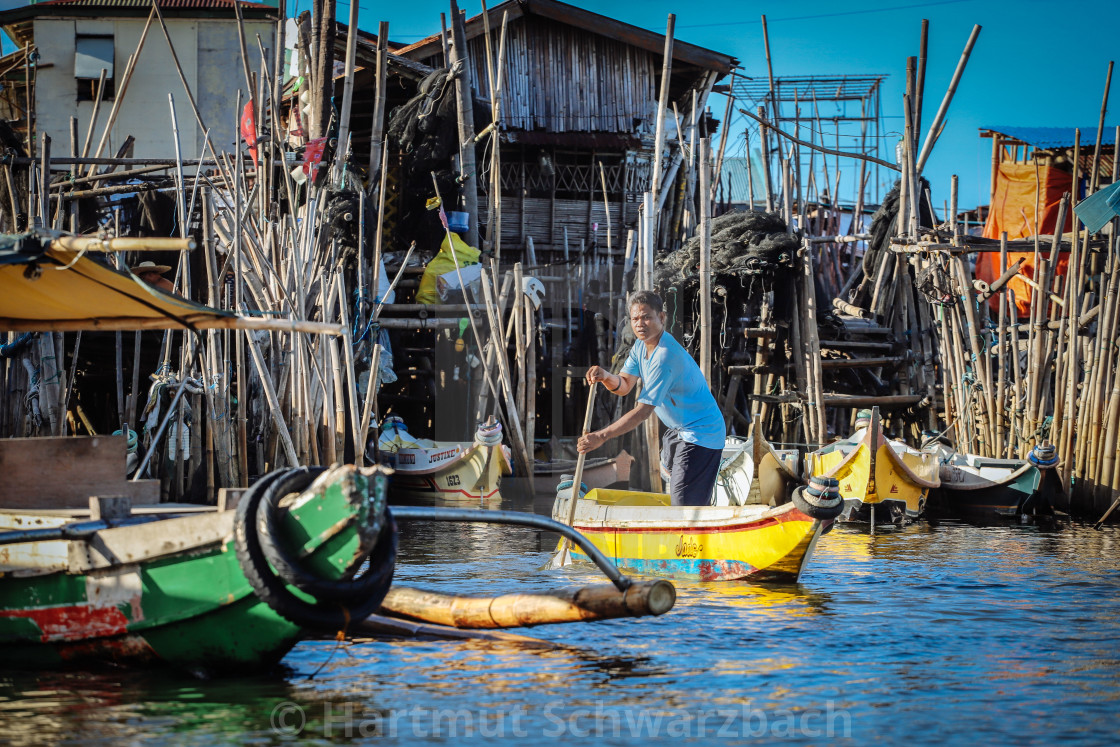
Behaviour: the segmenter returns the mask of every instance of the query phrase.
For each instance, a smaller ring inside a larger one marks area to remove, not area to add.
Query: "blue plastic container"
[[[468,212],[448,211],[448,224],[449,230],[459,233],[465,232],[469,230],[469,216]]]

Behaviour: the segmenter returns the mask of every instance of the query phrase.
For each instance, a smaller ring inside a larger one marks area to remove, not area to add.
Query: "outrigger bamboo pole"
[[[436,624],[468,629],[491,629],[665,614],[672,608],[676,598],[674,586],[665,579],[634,582],[624,593],[611,584],[606,584],[534,594],[510,594],[493,597],[476,597],[454,596],[397,585],[393,586],[381,604],[382,613]]]

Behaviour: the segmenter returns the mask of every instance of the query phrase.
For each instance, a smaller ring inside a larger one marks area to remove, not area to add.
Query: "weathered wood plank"
[[[0,473],[5,477],[0,483],[0,509],[49,509],[72,508],[88,509],[90,496],[128,496],[133,504],[157,503],[159,499],[159,482],[149,480],[130,482],[126,480],[125,438],[120,436],[0,439]]]

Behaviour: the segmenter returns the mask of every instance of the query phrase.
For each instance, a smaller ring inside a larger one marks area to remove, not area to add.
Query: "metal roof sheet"
[[[140,8],[149,9],[152,4],[151,0],[44,0],[33,4],[37,6],[95,7]],[[160,8],[168,10],[181,9],[208,10],[233,8],[233,0],[160,0]],[[275,6],[241,0],[241,6],[248,8],[274,8]]]
[[[1076,127],[1051,127],[991,126],[980,128],[982,133],[989,132],[1015,139],[1040,149],[1065,148],[1073,148]],[[1092,147],[1096,139],[1097,127],[1080,127],[1081,132],[1080,145]],[[1116,145],[1116,126],[1105,125],[1101,145]]]

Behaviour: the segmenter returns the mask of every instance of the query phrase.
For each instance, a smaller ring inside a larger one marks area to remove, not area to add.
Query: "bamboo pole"
[[[766,129],[770,130],[795,144],[806,147],[818,152],[837,156],[848,157],[882,166],[895,171],[901,171],[900,167],[896,164],[859,153],[845,152],[816,145],[800,139],[784,131],[777,128],[763,116],[752,113],[744,109],[739,109],[741,113],[758,122]]]
[[[805,312],[804,321],[806,360],[806,370],[810,386],[808,392],[810,398],[807,407],[811,415],[810,421],[815,427],[811,443],[822,445],[827,442],[827,431],[824,404],[823,379],[814,278],[813,254],[809,243],[803,240],[802,247],[802,292]]]
[[[100,156],[106,145],[110,134],[118,116],[121,105],[124,101],[131,78],[143,47],[152,22],[159,12],[157,4],[153,2],[153,6],[142,31],[135,51],[129,59],[120,86],[114,93],[113,104],[101,137],[94,155],[95,158]],[[94,174],[92,165],[86,176]]]
[[[533,594],[521,593],[489,597],[468,597],[447,595],[398,585],[394,585],[382,602],[381,611],[386,614],[459,628],[482,629],[517,627],[665,614],[675,603],[675,589],[669,582],[660,579],[634,582],[624,593],[611,584],[607,584]]]
[[[770,167],[770,157],[769,152],[766,120],[762,115],[764,112],[764,108],[760,106],[756,109],[760,114],[754,118],[761,123],[760,132],[760,145],[765,179],[766,197],[765,202],[766,208],[766,212],[774,212],[775,194]],[[753,192],[752,194],[752,205],[753,203]]]
[[[358,18],[359,2],[352,1],[349,8],[347,42],[345,54],[344,85],[338,132],[338,142],[336,154],[336,160],[337,168],[341,169],[346,162],[350,145],[350,123],[352,108],[357,37],[359,20]]]
[[[972,31],[963,51],[946,92],[930,127],[916,162],[916,173],[920,175],[936,141],[940,134],[944,120],[973,48],[981,30],[981,25],[974,25]]]
[[[369,170],[369,174],[371,179],[378,173],[378,169],[382,168],[385,152],[381,146],[384,129],[384,118],[386,102],[387,66],[387,43],[389,24],[383,21],[379,25],[376,50],[376,89],[371,136]],[[444,32],[444,53],[445,59],[447,54],[445,37],[447,32]]]
[[[711,164],[710,139],[706,137],[700,140],[699,156],[700,242],[699,275],[700,285],[700,366],[702,374],[710,389],[712,385],[712,314],[711,261],[711,203],[710,172]]]
[[[1096,134],[1092,167],[1089,188],[1090,194],[1096,191],[1099,183],[1099,172],[1104,122],[1106,115],[1114,62],[1110,60],[1108,66]],[[1116,145],[1114,140],[1114,155]]]
[[[504,350],[498,350],[497,358],[500,380],[505,398],[506,414],[506,423],[510,432],[510,437],[513,447],[515,463],[520,473],[526,475],[532,485],[533,462],[524,440],[516,405],[507,362]],[[497,344],[501,339],[501,329],[500,322],[493,309],[493,301],[489,275],[483,269],[481,282],[486,305],[492,340]]]
[[[662,181],[662,163],[664,151],[665,125],[664,121],[668,107],[669,97],[670,79],[672,68],[675,22],[676,18],[675,14],[669,13],[665,35],[660,87],[655,127],[654,156],[652,166],[650,191],[655,195],[659,193]]]
[[[472,85],[473,76],[463,19],[455,0],[450,0],[452,32],[452,67],[459,66],[463,69],[455,80],[455,90],[458,109],[458,134],[460,146],[460,170],[463,180],[462,189],[465,209],[469,216],[469,226],[465,238],[468,245],[479,246],[478,218],[477,171],[474,141],[476,133],[474,123]]]

